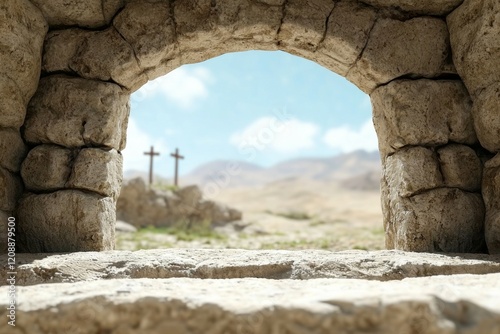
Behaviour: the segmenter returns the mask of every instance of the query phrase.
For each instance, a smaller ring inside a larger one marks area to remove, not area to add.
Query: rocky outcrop
[[[142,177],[127,181],[123,186],[117,204],[117,218],[125,221],[137,227],[154,226],[160,227],[165,226],[172,226],[181,223],[194,223],[207,222],[218,225],[242,219],[242,213],[236,210],[215,202],[203,199],[203,195],[200,189],[196,186],[192,186],[184,187],[174,191],[164,191],[152,189],[148,189]]]

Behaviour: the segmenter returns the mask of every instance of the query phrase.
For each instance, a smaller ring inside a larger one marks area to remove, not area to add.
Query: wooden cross
[[[154,152],[154,148],[155,147],[151,146],[150,152],[144,152],[144,155],[149,155],[150,157],[150,162],[149,179],[149,183],[150,187],[153,182],[153,160],[154,156],[158,156],[161,154],[157,152]]]
[[[177,147],[175,153],[172,153],[171,156],[175,158],[175,168],[174,185],[177,186],[178,186],[178,165],[179,159],[184,159],[184,156],[179,155],[179,151]]]

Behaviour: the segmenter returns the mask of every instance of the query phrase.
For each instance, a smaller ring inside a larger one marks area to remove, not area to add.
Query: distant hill
[[[258,186],[283,180],[293,180],[298,179],[334,183],[351,190],[378,190],[381,171],[379,152],[368,152],[359,150],[353,152],[328,158],[303,158],[284,161],[267,168],[243,161],[217,160],[200,166],[188,174],[180,177],[180,185],[197,184],[202,187],[210,183],[216,183],[230,188],[237,187]],[[123,175],[126,179],[141,177],[147,180],[148,174],[142,171],[129,170]],[[171,180],[155,175],[155,182],[171,183]]]

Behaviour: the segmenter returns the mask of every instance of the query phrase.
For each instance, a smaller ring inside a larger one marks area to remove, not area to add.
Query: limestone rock
[[[377,16],[375,10],[359,4],[355,2],[342,1],[335,4],[332,12],[329,17],[324,38],[317,51],[318,62],[324,66],[341,75],[346,75],[348,71],[354,64],[358,58],[367,42],[369,37],[369,33],[373,26]],[[320,53],[326,57],[319,57]]]
[[[392,250],[374,251],[363,251],[355,250],[336,252],[320,250],[303,250],[299,251],[279,250],[200,249],[173,249],[137,250],[135,251],[82,252],[67,254],[38,254],[20,253],[16,255],[18,285],[29,285],[51,283],[87,281],[122,278],[134,279],[145,278],[160,279],[178,277],[201,279],[224,279],[257,278],[289,280],[303,280],[325,278],[362,279],[386,281],[415,277],[443,275],[500,273],[500,257],[483,254],[440,254],[405,252]],[[5,268],[8,260],[4,257],[0,257],[0,268]],[[6,281],[6,271],[0,270],[0,280]]]
[[[409,197],[427,190],[430,190],[442,186],[443,182],[436,154],[430,149],[422,147],[410,147],[398,151],[394,154],[386,158],[384,165],[384,177],[389,187],[401,197]]]
[[[482,176],[482,164],[479,158],[473,149],[467,146],[455,144],[451,144],[436,150],[440,165],[440,170],[442,174],[444,183],[446,187],[455,187],[466,191],[475,192],[479,192],[481,188]]]
[[[127,4],[123,10],[114,18],[113,25],[120,34],[132,47],[137,58],[141,68],[153,67],[159,64],[164,59],[168,59],[171,55],[175,47],[176,37],[174,21],[171,16],[171,10],[169,2],[132,2]]]
[[[76,0],[31,0],[37,6],[38,6],[47,20],[50,26],[77,26],[89,28],[97,28],[109,24],[114,15],[123,4],[123,0],[89,0],[84,2]]]
[[[361,0],[362,2],[378,8],[386,8],[395,9],[418,15],[425,15],[442,16],[449,13],[460,5],[464,0]]]
[[[395,189],[389,188],[384,209],[390,211],[384,214],[391,220],[385,224],[389,230],[390,244],[392,243],[396,249],[423,252],[448,252],[467,253],[484,252],[484,221],[485,209],[481,195],[467,192],[454,188],[441,188],[432,190],[407,198],[402,198],[396,193]]]
[[[73,58],[70,67],[78,73],[82,77],[90,79],[97,79],[103,81],[113,81],[133,91],[139,88],[149,80],[139,67],[132,48],[114,28],[110,28],[101,32],[90,35],[78,49],[76,54]],[[107,47],[103,48],[104,44]]]
[[[489,253],[492,254],[500,254],[500,155],[497,154],[494,158],[486,162],[483,177],[482,188],[482,192],[486,208],[485,229],[486,241]]]
[[[36,90],[40,74],[40,57],[45,35],[47,33],[48,25],[39,10],[28,0],[13,1],[3,2],[0,6],[0,36],[2,36],[0,43],[0,62],[2,65],[0,69],[0,77],[6,77],[14,80],[24,99],[26,104]]]
[[[115,226],[115,231],[118,232],[128,233],[132,233],[137,231],[137,228],[132,225],[127,223],[123,221],[117,220]]]
[[[139,66],[133,49],[114,28],[109,28],[103,31],[89,31],[81,29],[71,29],[51,32],[47,37],[47,41],[44,49],[43,64],[42,69],[47,73],[61,71],[76,73],[83,78],[115,82],[133,91],[147,82],[147,78]]]
[[[475,99],[472,110],[472,114],[474,119],[474,124],[478,138],[482,146],[492,152],[500,152],[500,144],[498,139],[500,135],[500,116],[498,112],[498,107],[500,103],[500,83],[496,83],[481,91]]]
[[[70,148],[90,146],[113,148],[120,151],[125,147],[126,129],[129,112],[129,94],[117,85],[108,83],[58,75],[54,75],[42,79],[38,90],[29,105],[24,134],[26,140],[33,144],[55,144]]]
[[[448,30],[445,21],[436,18],[426,17],[419,17],[402,22],[390,19],[379,19],[375,24],[371,32],[370,37],[361,57],[349,71],[346,78],[355,84],[362,90],[369,94],[378,86],[399,77],[407,75],[430,78],[440,75],[447,63],[449,52]]]
[[[465,0],[462,5],[455,10],[447,17],[447,21],[450,32],[450,39],[453,52],[453,60],[457,70],[472,96],[474,97],[483,89],[491,85],[500,81],[500,57],[497,56],[500,52],[500,40],[498,37],[500,33],[500,26],[498,22],[500,19],[500,3],[496,0]]]
[[[101,251],[113,249],[115,240],[115,205],[112,198],[100,196],[73,190],[65,190],[47,194],[26,194],[21,198],[17,210],[19,239],[18,246],[20,251],[35,253],[39,252]]]
[[[371,95],[374,123],[379,139],[379,147],[382,155],[387,155],[402,147],[409,145],[436,146],[446,144],[450,141],[471,145],[477,142],[471,114],[471,101],[465,88],[460,81],[435,81],[423,79],[421,80],[398,80],[376,89]]]
[[[15,209],[17,200],[22,193],[23,189],[21,181],[18,176],[12,173],[1,167],[0,168],[0,210],[5,211],[12,211]]]
[[[21,175],[27,190],[38,192],[43,192],[59,190],[64,188],[71,173],[71,167],[74,157],[72,151],[56,145],[39,145],[31,150],[22,165]]]
[[[0,128],[0,166],[12,172],[19,172],[21,164],[27,152],[27,149],[23,141],[19,132],[11,129],[4,129]]]
[[[241,219],[242,214],[237,210],[225,206],[215,202],[203,200],[203,195],[198,186],[187,186],[174,191],[162,191],[153,189],[149,190],[144,182],[141,178],[135,178],[124,183],[120,196],[117,203],[117,215],[118,219],[126,221],[137,227],[152,226],[171,226],[181,223],[186,222],[190,224],[196,224],[204,222],[208,222],[214,225],[224,224],[230,222]]]
[[[1,112],[0,123],[0,127],[19,129],[22,126],[25,118],[26,113],[27,99],[25,103],[25,96],[14,80],[7,75],[0,75],[0,108]]]
[[[107,151],[90,148],[88,149],[82,149],[74,161],[71,174],[66,187],[73,188],[82,189],[95,192],[101,195],[111,197],[117,199],[121,189],[123,168],[123,160],[122,155],[115,150]]]
[[[182,278],[160,279],[122,279],[21,287],[17,287],[16,327],[35,334],[39,327],[50,333],[104,332],[137,333],[209,333],[213,334],[232,333],[372,333],[376,334],[425,333],[432,334],[462,332],[473,334],[496,334],[500,320],[499,291],[500,274],[483,275],[465,275],[416,278],[387,282],[360,280],[324,279],[306,280],[272,280],[251,278],[228,280],[197,280]],[[3,298],[0,302],[0,316],[5,319],[8,312],[8,300]],[[8,286],[0,287],[0,293],[7,296]],[[8,329],[5,321],[0,324],[0,330]]]
[[[327,0],[288,0],[285,4],[285,9],[283,18],[278,37],[281,46],[292,49],[299,53],[304,50],[315,51],[323,39],[327,28],[326,24],[328,21],[330,14],[334,8],[335,3]]]

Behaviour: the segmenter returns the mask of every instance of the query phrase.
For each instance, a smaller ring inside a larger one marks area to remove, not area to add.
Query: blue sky
[[[131,96],[131,109],[126,148],[123,152],[124,158],[124,170],[148,170],[149,158],[143,154],[152,144],[161,155],[155,159],[155,173],[168,177],[173,174],[173,160],[170,156],[177,146],[186,158],[180,164],[180,173],[185,174],[204,163],[216,160],[240,160],[266,166],[288,159],[304,157],[327,157],[359,149],[372,151],[377,149],[377,141],[371,120],[371,107],[369,97],[344,78],[311,61],[282,52],[249,51],[223,55],[198,64],[185,65],[145,85]]]

